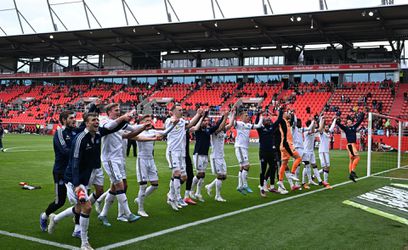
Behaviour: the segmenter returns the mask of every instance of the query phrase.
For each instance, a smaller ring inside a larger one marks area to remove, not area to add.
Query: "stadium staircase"
[[[405,101],[404,98],[404,93],[408,93],[408,84],[399,84],[397,88],[396,89],[396,95],[390,112],[389,115],[392,116],[396,117],[397,116],[407,116],[408,114],[408,101]]]

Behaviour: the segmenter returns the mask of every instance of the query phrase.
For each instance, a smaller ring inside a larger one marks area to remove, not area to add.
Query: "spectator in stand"
[[[408,93],[406,92],[404,92],[404,101],[408,101]]]
[[[309,114],[311,113],[311,109],[308,105],[306,108],[306,113]]]
[[[379,113],[381,113],[383,109],[383,104],[380,100],[380,102],[378,102],[378,106],[377,109]]]

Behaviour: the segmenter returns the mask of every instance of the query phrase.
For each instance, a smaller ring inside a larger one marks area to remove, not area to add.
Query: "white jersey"
[[[319,147],[319,153],[327,153],[329,152],[330,134],[331,133],[321,132],[323,133],[319,133],[320,142]]]
[[[319,133],[320,142],[319,147],[319,153],[327,153],[329,152],[329,148],[330,138],[331,133],[333,133],[335,125],[336,125],[336,119],[334,119],[329,129],[329,132],[322,131],[324,132]],[[323,127],[324,123],[324,122],[321,118],[320,123],[320,127]]]
[[[211,134],[210,141],[211,139],[211,157],[217,159],[224,158],[224,143],[226,135],[224,131],[222,131],[217,134],[215,133]]]
[[[177,124],[167,135],[167,152],[176,152],[174,151],[182,152],[182,156],[185,156],[186,142],[186,127],[187,121],[181,118]],[[165,122],[165,128],[166,130],[172,127],[171,119],[169,117]]]
[[[304,144],[304,148],[305,152],[314,152],[314,145],[315,137],[315,133],[304,132],[304,138],[305,136]]]
[[[254,126],[250,123],[245,123],[241,121],[235,121],[235,126],[237,133],[237,135],[235,139],[234,147],[236,148],[240,147],[241,148],[248,148],[249,144],[249,139],[250,131],[253,127]]]
[[[123,145],[122,132],[118,131],[102,137],[102,142],[101,159],[102,161],[117,160],[121,160],[124,158],[123,149]],[[106,118],[100,122],[101,126],[105,126],[112,122],[114,122],[114,120],[109,118]]]
[[[303,128],[293,127],[295,128],[292,128],[293,143],[295,148],[299,149],[303,149],[304,145],[302,133],[304,130]]]
[[[123,131],[119,131],[110,134],[103,137],[102,138],[102,142],[101,159],[102,161],[117,160],[123,160],[125,155],[124,153],[123,146],[123,141],[122,137]],[[102,126],[109,127],[109,123],[110,124],[115,121],[115,120],[108,118],[105,119],[101,121]],[[138,128],[142,125],[138,125],[134,127],[130,125],[126,125],[123,129],[128,131],[132,131]]]
[[[138,155],[139,158],[148,159],[153,159],[154,147],[154,141],[137,141],[137,145]],[[140,136],[147,137],[155,137],[157,131],[153,129],[149,129],[151,130],[146,130],[139,134]]]

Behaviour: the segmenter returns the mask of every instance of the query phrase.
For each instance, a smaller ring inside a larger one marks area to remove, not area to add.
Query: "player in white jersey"
[[[234,143],[236,157],[237,157],[240,167],[238,178],[238,182],[237,191],[245,195],[253,192],[248,186],[247,179],[250,166],[248,155],[249,140],[250,130],[259,128],[262,126],[263,120],[262,115],[258,123],[259,124],[254,124],[250,123],[250,118],[247,111],[242,111],[240,114],[240,121],[235,121],[234,126],[237,132],[237,135],[235,139],[235,145]]]
[[[308,120],[305,125],[308,126],[308,131],[305,131],[304,134],[305,139],[304,144],[304,150],[305,148],[304,156],[303,161],[304,159],[305,164],[307,164],[308,174],[307,172],[308,178],[308,182],[309,184],[318,185],[318,184],[314,182],[311,178],[309,174],[310,169],[310,165],[311,165],[313,172],[314,176],[317,178],[320,185],[323,185],[320,175],[320,174],[317,168],[314,150],[315,136],[317,132],[316,128],[315,121]],[[305,177],[305,173],[303,176],[303,181],[304,187],[308,189],[306,182],[304,181]]]
[[[104,206],[98,218],[105,226],[112,226],[108,221],[107,216],[108,211],[116,198],[120,207],[119,211],[123,210],[124,218],[129,222],[133,222],[140,218],[130,211],[126,195],[126,174],[124,161],[122,132],[119,131],[108,135],[103,138],[102,141],[101,160],[105,171],[109,177],[111,184],[109,192],[106,196]],[[102,121],[103,126],[107,126],[120,115],[120,109],[119,104],[111,103],[105,107],[108,118]],[[122,129],[133,131],[133,129],[126,126]],[[140,130],[136,131],[140,133],[145,126],[140,126]],[[119,218],[121,218],[121,214],[119,214]],[[122,220],[124,219],[117,219]]]
[[[303,157],[304,159],[304,147],[303,132],[308,130],[306,129],[308,128],[303,128],[302,125],[301,119],[298,119],[294,113],[293,112],[291,119],[292,128],[293,144],[295,148],[295,149],[299,154],[302,159],[303,163],[304,162]],[[300,167],[298,167],[295,172],[295,175],[291,177],[287,170],[286,172],[285,170],[285,174],[287,178],[290,185],[292,191],[294,191],[300,189],[300,186],[298,182],[299,181],[299,177]],[[297,181],[294,185],[292,180],[293,180]],[[305,171],[305,168],[302,170]]]
[[[206,189],[209,196],[211,196],[212,189],[215,185],[216,191],[215,200],[221,202],[227,202],[221,195],[222,182],[226,180],[227,176],[227,168],[226,163],[224,157],[224,144],[226,136],[226,132],[232,127],[235,116],[234,111],[229,118],[229,122],[226,126],[227,116],[228,118],[228,112],[224,114],[223,119],[218,129],[212,134],[210,138],[211,142],[211,146],[210,163],[212,170],[212,172],[216,177],[211,183],[205,186]]]
[[[173,210],[177,211],[184,206],[187,206],[187,203],[181,198],[180,191],[181,181],[186,181],[186,171],[185,167],[186,163],[185,161],[186,153],[185,146],[186,148],[186,129],[189,129],[196,124],[203,113],[203,109],[198,109],[196,115],[192,118],[190,122],[187,121],[182,118],[183,112],[183,108],[179,105],[174,105],[170,111],[172,117],[165,121],[165,130],[172,126],[172,119],[178,121],[174,128],[168,133],[167,138],[166,158],[172,171],[172,177],[170,181],[170,188],[167,199],[167,203],[171,206]]]
[[[319,156],[321,164],[321,166],[323,169],[323,182],[325,185],[325,187],[330,189],[332,188],[329,184],[328,179],[330,167],[329,146],[331,135],[334,131],[334,128],[336,124],[336,119],[334,119],[330,127],[327,125],[325,125],[324,115],[320,117],[319,127],[318,131],[319,131],[320,144],[319,145]]]
[[[125,139],[131,139],[136,140],[138,153],[137,155],[136,170],[137,180],[139,184],[139,190],[137,198],[135,199],[135,203],[138,204],[138,215],[145,217],[149,216],[144,209],[144,202],[145,198],[158,188],[158,174],[156,166],[154,160],[154,142],[163,138],[175,125],[175,124],[179,122],[175,120],[172,127],[165,131],[161,130],[149,129],[144,131],[135,137],[130,137],[130,134],[124,134],[122,137]],[[141,124],[146,124],[148,125],[152,123],[152,115],[144,115],[141,120]],[[146,187],[148,182],[150,182],[150,186]]]

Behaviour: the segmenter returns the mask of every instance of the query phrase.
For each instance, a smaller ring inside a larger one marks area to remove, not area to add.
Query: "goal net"
[[[408,179],[408,120],[404,120],[394,117],[373,113],[369,113],[368,120],[368,127],[367,131],[360,131],[360,140],[363,142],[366,133],[367,139],[366,143],[367,147],[367,177],[372,175],[398,179]]]

